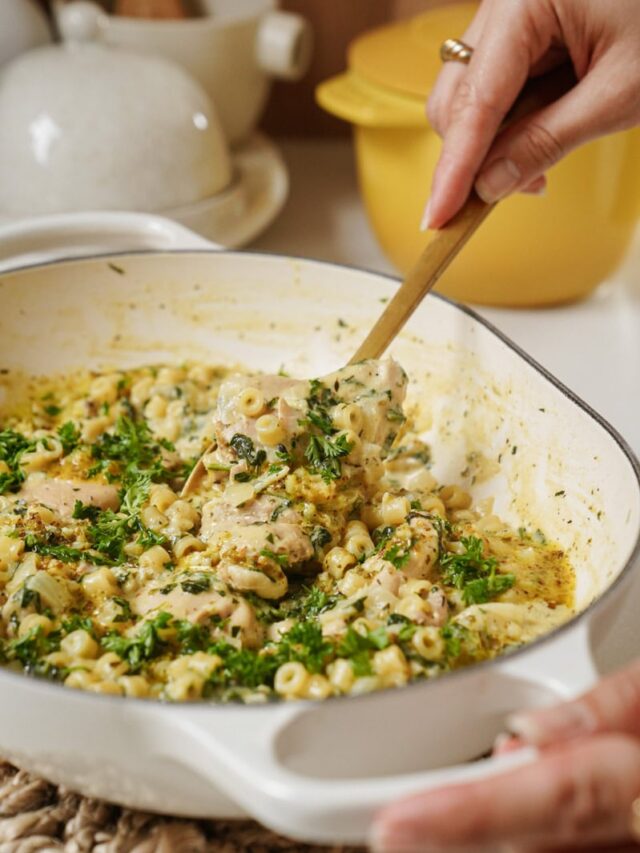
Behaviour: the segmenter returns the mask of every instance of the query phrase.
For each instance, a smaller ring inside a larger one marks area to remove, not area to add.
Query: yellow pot
[[[640,131],[634,130],[591,142],[568,156],[548,173],[548,188],[544,197],[517,195],[502,202],[441,280],[438,290],[459,300],[506,306],[529,306],[564,302],[584,297],[614,270],[624,256],[640,214]],[[439,70],[438,47],[446,37],[463,33],[477,6],[473,2],[438,8],[410,20],[378,29],[359,37],[349,48],[349,71],[322,83],[315,92],[321,107],[353,124],[359,181],[364,203],[375,234],[388,257],[403,273],[414,263],[426,238],[418,228],[440,149],[440,140],[426,120],[424,102]]]

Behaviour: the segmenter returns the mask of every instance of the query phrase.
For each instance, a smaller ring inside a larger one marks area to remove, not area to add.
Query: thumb
[[[612,75],[619,71],[617,62],[612,57],[596,66],[569,92],[547,107],[520,120],[500,134],[488,153],[475,181],[476,192],[486,203],[492,203],[512,193],[524,189],[573,149],[594,138],[630,124],[629,99],[624,91],[612,89],[611,83]]]
[[[577,699],[550,708],[512,715],[508,721],[508,728],[524,742],[541,747],[596,733],[622,733],[638,737],[640,733],[640,659],[630,666],[601,681],[597,686]]]

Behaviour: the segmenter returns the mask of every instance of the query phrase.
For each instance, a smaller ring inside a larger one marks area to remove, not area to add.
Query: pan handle
[[[285,765],[279,753],[278,742],[289,738],[290,727],[297,717],[303,717],[309,703],[299,703],[294,707],[238,709],[226,715],[214,712],[209,718],[182,720],[172,742],[180,742],[180,760],[249,815],[274,831],[307,843],[328,844],[366,844],[374,815],[380,808],[398,798],[446,785],[488,778],[531,762],[537,755],[536,750],[527,748],[495,758],[419,772],[367,777],[361,774],[355,778],[321,777],[294,771]],[[336,730],[336,750],[340,749],[342,735]],[[367,726],[366,713],[362,725]]]
[[[108,211],[66,213],[29,219],[0,227],[0,272],[42,262],[73,257],[84,257],[99,253],[135,250],[172,249],[212,249],[220,247],[171,220],[163,217],[141,213]]]
[[[537,752],[531,748],[495,758],[467,761],[488,748],[509,714],[524,707],[548,704],[570,698],[592,685],[598,676],[590,655],[587,620],[582,619],[534,647],[485,667],[477,667],[422,687],[416,686],[353,699],[335,699],[319,703],[286,703],[269,707],[194,709],[175,717],[182,730],[181,744],[190,744],[181,753],[182,760],[251,815],[277,831],[309,842],[364,843],[376,810],[399,797],[445,785],[489,778],[535,759]]]

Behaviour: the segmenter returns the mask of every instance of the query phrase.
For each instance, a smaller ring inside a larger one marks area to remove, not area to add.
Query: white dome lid
[[[90,42],[75,42],[33,50],[0,69],[0,216],[20,216],[86,209],[124,209],[156,211],[196,202],[223,190],[231,181],[231,160],[213,105],[204,90],[178,65],[157,57],[144,56]],[[86,27],[83,37],[92,37],[91,27]]]

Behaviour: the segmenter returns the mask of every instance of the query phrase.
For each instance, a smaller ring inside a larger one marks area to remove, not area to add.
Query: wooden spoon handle
[[[376,323],[349,362],[351,364],[368,359],[379,358],[406,323],[426,295],[430,291],[464,245],[488,215],[494,206],[484,202],[473,192],[456,216],[441,230],[428,232],[427,243],[418,260]]]

